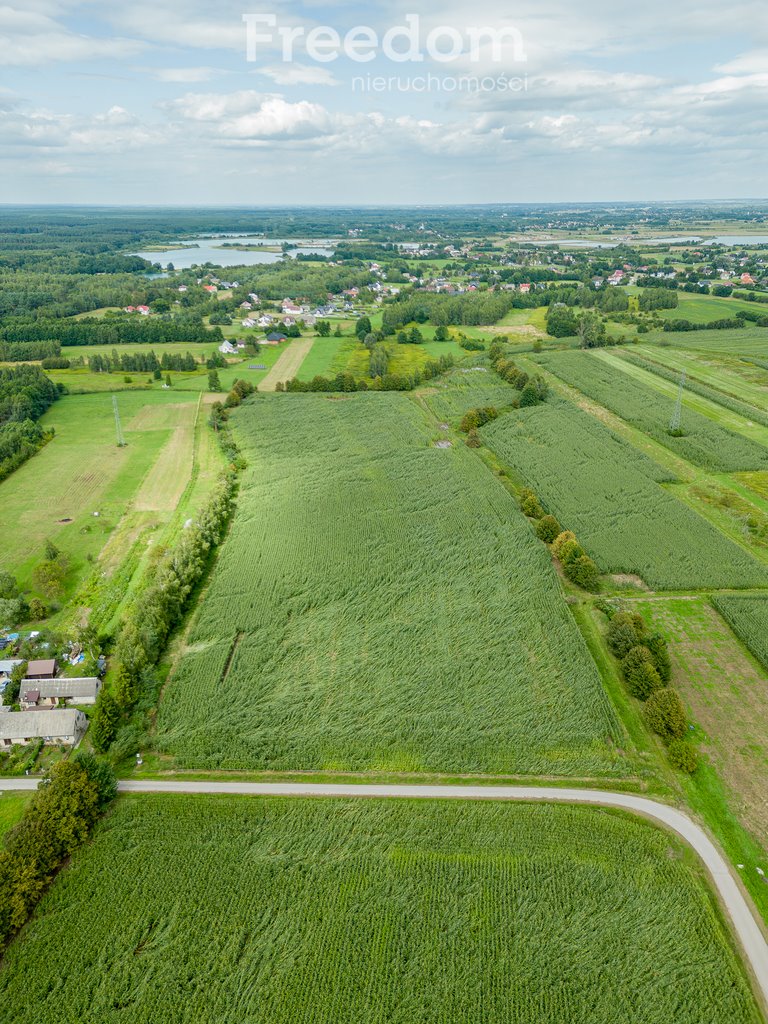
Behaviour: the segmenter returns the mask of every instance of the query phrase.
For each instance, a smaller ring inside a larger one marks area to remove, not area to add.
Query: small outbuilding
[[[29,661],[26,674],[26,680],[51,679],[56,678],[57,664],[55,659],[44,659],[42,660],[35,660]]]
[[[41,739],[48,744],[64,744],[74,746],[79,743],[86,730],[88,722],[84,713],[78,709],[67,708],[54,710],[33,710],[10,712],[0,715],[0,748],[29,743]]]

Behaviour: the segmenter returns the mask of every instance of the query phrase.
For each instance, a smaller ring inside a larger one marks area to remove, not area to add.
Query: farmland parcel
[[[651,586],[663,589],[738,588],[766,585],[766,571],[716,529],[658,485],[671,475],[585,412],[562,400],[551,400],[544,405],[506,415],[482,429],[482,437],[504,463],[514,468],[536,491],[548,510],[557,516],[564,528],[573,530],[603,572],[638,574]]]
[[[165,796],[125,797],[49,893],[23,940],[10,948],[0,980],[4,1024],[32,1024],[166,1021],[223,1024],[268,1020],[272,1024],[454,1024],[459,1021],[508,1021],[512,1024],[617,1024],[699,1024],[703,1021],[754,1024],[760,1019],[705,884],[685,848],[673,837],[639,820],[603,810],[573,807],[404,801]],[[82,909],[87,900],[90,925],[82,929]]]
[[[188,649],[166,688],[158,717],[158,745],[185,766],[242,768],[361,769],[566,774],[619,772],[627,766],[612,747],[621,735],[596,670],[562,596],[546,550],[537,542],[511,495],[467,448],[437,449],[425,414],[406,396],[362,394],[342,399],[308,394],[263,396],[237,413],[237,433],[248,462],[236,518],[189,639]]]

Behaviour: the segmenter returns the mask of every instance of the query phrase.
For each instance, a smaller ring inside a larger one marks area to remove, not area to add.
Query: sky
[[[589,0],[484,0],[378,4],[186,0],[22,0],[0,3],[0,202],[191,205],[380,204],[698,200],[768,196],[768,6],[764,0],[746,0],[737,6],[703,0],[645,0],[636,4]]]

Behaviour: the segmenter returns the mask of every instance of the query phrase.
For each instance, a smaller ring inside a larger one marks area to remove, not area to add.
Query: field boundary
[[[676,808],[642,796],[601,790],[516,786],[470,786],[286,783],[159,780],[120,781],[118,788],[121,793],[164,793],[301,797],[441,799],[486,800],[562,803],[620,809],[650,820],[677,835],[697,854],[715,888],[719,903],[732,927],[762,1009],[768,1009],[768,942],[756,914],[748,902],[739,879],[732,873],[724,856],[703,829],[686,814]],[[38,780],[17,778],[0,780],[0,789],[27,790],[37,788]]]

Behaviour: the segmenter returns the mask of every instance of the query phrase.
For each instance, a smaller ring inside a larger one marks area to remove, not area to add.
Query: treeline
[[[7,477],[53,436],[51,432],[46,432],[36,422],[62,392],[36,365],[21,365],[16,367],[0,368],[0,481]]]
[[[0,952],[4,949],[12,937],[26,922],[59,868],[89,836],[100,815],[118,791],[111,769],[92,755],[79,752],[74,757],[56,764],[34,794],[21,819],[5,836],[4,848],[0,850]]]
[[[207,502],[194,523],[182,531],[178,544],[167,550],[147,572],[128,612],[120,626],[114,654],[115,671],[109,686],[100,691],[94,711],[90,734],[94,749],[106,751],[113,742],[123,719],[132,712],[143,695],[151,705],[156,694],[155,666],[171,632],[180,622],[193,592],[205,573],[211,551],[220,541],[232,511],[236,484],[236,469],[231,465],[219,478]]]
[[[573,583],[583,589],[591,591],[597,590],[599,585],[599,573],[596,565],[579,544],[571,531],[563,531],[557,519],[552,515],[546,513],[535,493],[527,488],[520,491],[519,502],[521,510],[533,523],[536,534],[541,541],[549,546],[553,556],[560,564],[564,575]]]
[[[88,345],[191,343],[221,343],[223,336],[219,327],[206,328],[199,316],[169,317],[144,317],[132,315],[118,318],[85,318],[77,320],[43,320],[27,323],[6,324],[0,327],[0,341],[11,342],[26,342],[57,341],[64,347]]]
[[[744,319],[737,317],[732,318],[724,318],[711,321],[704,323],[695,323],[685,319],[670,319],[665,321],[663,327],[663,332],[685,332],[707,330],[723,330],[740,329],[745,327],[745,323]],[[768,317],[765,318],[766,326],[768,326]]]
[[[541,375],[536,375],[532,378],[515,364],[513,360],[506,358],[503,347],[499,342],[494,342],[489,349],[489,358],[494,371],[503,379],[509,383],[520,392],[518,407],[529,407],[545,400],[548,394],[548,386]]]
[[[515,306],[517,300],[533,307],[544,303],[528,296],[518,296],[505,292],[476,292],[454,296],[435,293],[419,293],[385,305],[383,310],[382,325],[385,333],[391,334],[404,325],[414,321],[420,323],[430,322],[437,326],[470,326],[495,324]]]
[[[0,345],[0,362],[30,362],[59,357],[61,349],[59,342],[53,341],[9,343],[2,341]]]
[[[695,749],[683,739],[687,730],[685,709],[679,696],[671,685],[671,664],[666,641],[661,634],[649,632],[646,622],[640,614],[616,610],[609,602],[602,601],[597,605],[609,619],[606,641],[610,650],[619,661],[621,672],[630,693],[644,704],[643,712],[649,726],[666,744],[669,759],[673,766],[688,773],[695,771],[698,761]]]
[[[324,392],[333,393],[363,391],[409,391],[418,387],[424,382],[432,379],[446,372],[454,366],[453,356],[447,355],[435,360],[427,360],[421,369],[409,374],[393,374],[385,373],[369,382],[364,378],[356,378],[351,374],[337,374],[333,379],[318,375],[308,382],[293,378],[285,382],[278,382],[275,390],[283,392]]]
[[[91,372],[103,372],[107,373],[124,372],[144,372],[153,373],[159,371],[193,372],[200,368],[200,364],[192,353],[163,353],[159,360],[153,350],[148,353],[127,353],[119,354],[115,351],[110,355],[92,355],[88,360],[88,366]]]

